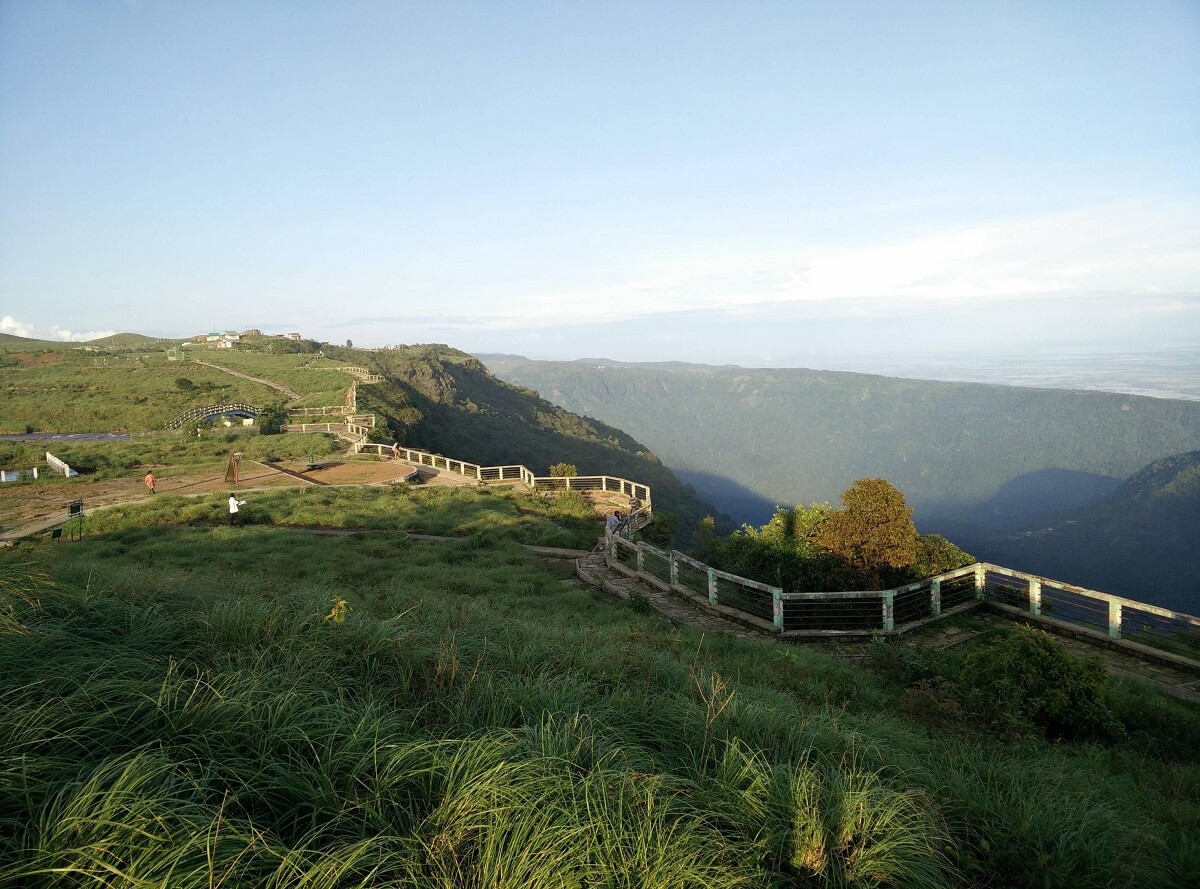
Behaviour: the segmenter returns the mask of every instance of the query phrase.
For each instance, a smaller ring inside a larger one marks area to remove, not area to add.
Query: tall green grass
[[[375,487],[309,487],[254,491],[238,495],[248,501],[239,514],[243,525],[363,529],[383,531],[410,530],[437,536],[473,537],[491,541],[507,540],[538,545],[571,548],[592,548],[603,529],[593,507],[578,495],[531,497],[506,488],[472,487],[429,487],[398,485]],[[228,491],[204,497],[157,495],[153,500],[105,509],[86,518],[85,533],[98,534],[131,529],[152,529],[165,526],[224,524],[228,519]]]
[[[1195,877],[1200,769],[1186,762],[1144,756],[1134,748],[941,734],[901,714],[890,685],[868,670],[774,642],[709,637],[676,628],[581,587],[564,571],[505,541],[474,534],[454,543],[424,543],[396,537],[317,538],[293,530],[255,527],[128,528],[73,544],[34,546],[0,560],[0,742],[0,885],[210,886],[689,887],[1183,886]],[[341,624],[325,619],[336,596],[352,607]]]

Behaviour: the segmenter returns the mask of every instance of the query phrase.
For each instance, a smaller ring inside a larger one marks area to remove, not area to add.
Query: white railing
[[[986,563],[977,563],[889,590],[793,592],[715,569],[681,552],[660,550],[642,542],[634,543],[615,533],[605,532],[606,562],[611,568],[681,594],[703,604],[733,612],[748,623],[790,637],[825,637],[898,634],[984,602],[1005,611],[1135,648],[1147,646],[1200,667],[1200,617]]]
[[[347,433],[347,427],[345,423],[301,423],[299,424],[287,424],[282,427],[285,432],[294,433],[299,433],[320,432],[340,435]]]
[[[354,412],[351,408],[344,406],[326,407],[292,408],[287,411],[288,415],[295,417],[318,416],[326,416],[330,415],[343,416]]]
[[[369,383],[376,383],[383,382],[383,376],[371,372],[366,368],[355,366],[344,366],[332,367],[315,365],[311,366],[307,365],[301,369],[342,372],[350,374],[363,381]]]
[[[485,466],[439,455],[418,449],[372,443],[364,443],[359,452],[373,452],[382,457],[388,456],[414,464],[428,466],[484,482],[520,482],[535,490],[595,492],[608,492],[638,500],[648,511],[651,507],[651,492],[648,485],[613,476],[548,477],[536,476],[523,465]]]
[[[47,451],[45,454],[45,459],[47,463],[54,472],[68,478],[79,474],[74,470],[64,461]],[[36,471],[34,477],[37,478]]]

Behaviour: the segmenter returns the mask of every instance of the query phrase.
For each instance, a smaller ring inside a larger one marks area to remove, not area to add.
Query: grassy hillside
[[[27,887],[90,885],[161,887],[265,886],[620,887],[1183,887],[1200,878],[1200,715],[1149,690],[1111,682],[1101,702],[1119,721],[1103,739],[1050,741],[1030,723],[995,724],[955,702],[943,676],[958,668],[929,655],[884,645],[865,668],[774,642],[703,637],[578,586],[566,571],[488,534],[440,545],[384,534],[334,538],[272,527],[141,527],[131,512],[123,528],[69,545],[33,544],[0,559],[0,884]],[[515,533],[537,536],[545,515]]]
[[[949,529],[953,518],[988,526],[1027,523],[1087,499],[1157,458],[1200,447],[1200,403],[1102,393],[897,379],[860,374],[791,369],[751,369],[686,365],[631,365],[608,362],[537,362],[510,356],[488,356],[486,362],[497,376],[532,388],[566,409],[618,425],[643,441],[702,494],[742,519],[764,522],[773,505],[833,501],[857,478],[883,476],[902,489],[925,531]],[[1013,496],[992,500],[1003,488]]]
[[[358,386],[359,407],[385,418],[390,432],[402,442],[486,465],[522,463],[536,473],[547,474],[550,466],[561,461],[575,465],[581,475],[611,474],[651,485],[656,509],[678,515],[682,529],[693,529],[698,518],[712,509],[701,503],[647,448],[623,431],[595,420],[580,417],[544,400],[531,391],[497,380],[477,359],[451,348],[434,344],[357,353],[363,361],[387,379],[385,383]]]
[[[1193,568],[1200,536],[1200,450],[1158,460],[1133,475],[1114,492],[1092,505],[1061,513],[1050,523],[1003,534],[961,534],[981,558],[1028,571],[1193,614],[1200,614],[1200,582]]]
[[[258,405],[278,398],[277,393],[267,387],[189,362],[169,362],[162,352],[134,353],[101,353],[75,351],[11,352],[0,356],[0,395],[5,401],[0,413],[0,433],[19,433],[31,426],[34,431],[69,432],[141,431],[164,427],[171,419],[191,407],[228,401],[242,401]],[[186,380],[185,389],[176,381]]]

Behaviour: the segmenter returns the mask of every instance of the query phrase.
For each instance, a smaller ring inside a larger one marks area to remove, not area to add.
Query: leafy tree
[[[578,468],[573,464],[561,462],[550,466],[549,473],[551,477],[561,478],[578,477]]]
[[[895,576],[897,570],[910,568],[916,564],[918,552],[918,534],[912,518],[912,509],[907,506],[903,494],[886,480],[881,478],[858,479],[842,495],[843,509],[831,512],[820,525],[815,534],[816,545],[843,560],[849,569],[865,581],[876,585]]]
[[[345,348],[349,349],[353,349],[353,344],[351,339],[347,339],[345,343]]]
[[[918,539],[917,550],[917,559],[913,571],[917,578],[925,578],[966,566],[976,561],[974,556],[966,552],[941,535],[923,535]]]
[[[276,402],[266,406],[259,414],[258,419],[260,434],[271,435],[281,433],[288,420],[287,412],[282,402]]]

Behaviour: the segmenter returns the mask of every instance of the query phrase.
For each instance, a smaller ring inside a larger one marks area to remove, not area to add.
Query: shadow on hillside
[[[923,530],[950,535],[954,533],[969,535],[1009,529],[1038,527],[1052,521],[1058,516],[1094,503],[1116,490],[1123,480],[1103,475],[1057,468],[1048,468],[1023,475],[1003,483],[991,497],[984,501],[972,504],[946,502],[925,505],[917,509],[917,519]]]
[[[676,476],[693,487],[702,499],[710,501],[738,524],[745,523],[756,525],[766,524],[775,512],[775,502],[731,479],[707,473],[675,469]]]

